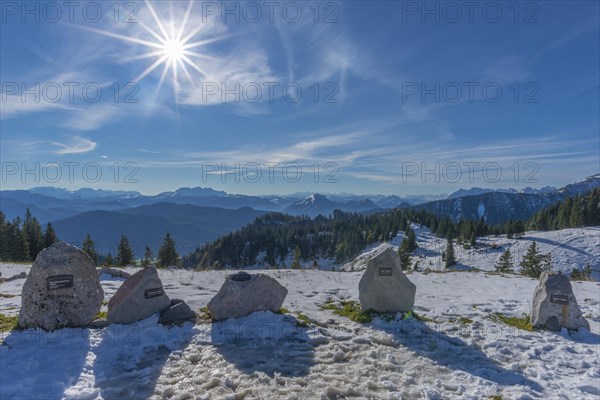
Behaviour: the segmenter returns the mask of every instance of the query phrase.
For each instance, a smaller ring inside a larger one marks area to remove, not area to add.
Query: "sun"
[[[191,73],[198,73],[204,81],[210,78],[204,68],[197,64],[194,59],[204,60],[208,62],[217,60],[216,58],[207,54],[192,50],[223,39],[223,36],[202,40],[192,41],[207,24],[198,24],[191,32],[186,32],[186,26],[192,11],[194,0],[190,1],[181,21],[173,21],[172,8],[170,19],[161,18],[149,1],[144,1],[152,17],[151,25],[140,19],[139,24],[146,32],[152,36],[151,40],[143,39],[133,36],[129,36],[90,27],[81,27],[84,29],[124,41],[144,46],[150,49],[150,51],[131,58],[126,61],[155,58],[155,61],[136,77],[133,82],[138,83],[162,65],[163,67],[156,90],[157,94],[168,75],[171,76],[176,103],[181,85],[179,80],[183,74],[193,86],[195,84]],[[175,31],[174,26],[180,26],[179,30]],[[170,33],[165,27],[170,27]]]
[[[180,40],[174,39],[170,39],[165,42],[163,49],[163,53],[165,57],[173,63],[178,63],[182,60],[185,53],[184,44]]]

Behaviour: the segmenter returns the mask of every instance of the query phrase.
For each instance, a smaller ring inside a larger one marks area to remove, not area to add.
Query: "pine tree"
[[[506,273],[511,272],[513,271],[513,267],[512,256],[510,250],[511,249],[506,249],[500,257],[498,261],[495,266],[495,270],[498,272]]]
[[[476,232],[472,231],[470,236],[469,239],[469,243],[471,246],[475,246],[476,244],[476,238],[475,233]]]
[[[82,245],[82,250],[89,255],[89,256],[95,265],[97,264],[98,260],[98,255],[96,250],[95,245],[89,233],[87,233],[84,241]]]
[[[59,240],[51,223],[49,222],[47,225],[44,236],[44,248],[49,247],[56,242],[60,241]]]
[[[39,252],[44,248],[44,242],[42,232],[40,225],[37,219],[33,217],[28,207],[25,216],[23,223],[23,230],[26,234],[27,238],[29,253],[29,259],[34,260]]]
[[[534,278],[539,278],[543,271],[551,269],[551,261],[549,255],[543,255],[538,252],[537,243],[534,241],[529,247],[520,265],[521,267],[521,273],[522,275]]]
[[[450,268],[458,263],[456,261],[454,249],[453,242],[450,236],[448,236],[447,241],[447,245],[445,250],[443,253],[442,258],[445,263],[445,268]]]
[[[150,266],[152,261],[152,254],[151,249],[147,246],[146,245],[144,256],[141,262],[141,266],[145,268]]]
[[[158,259],[158,265],[164,268],[173,265],[178,265],[179,260],[179,256],[176,251],[176,246],[175,242],[171,237],[170,233],[167,232],[162,244],[159,250]]]
[[[24,262],[30,260],[30,255],[29,246],[25,229],[21,229],[21,221],[19,217],[16,217],[10,225],[8,230],[10,239],[11,238],[9,247],[10,251],[9,259],[13,261]]]
[[[110,266],[114,265],[114,261],[113,257],[110,252],[109,252],[104,262],[105,265]]]
[[[407,247],[408,245],[407,249],[410,253],[417,249],[418,246],[416,240],[416,236],[413,229],[410,228],[410,226],[407,228],[407,232],[406,237],[408,242]]]
[[[400,261],[402,270],[406,270],[410,268],[411,262],[411,258],[409,248],[409,242],[407,238],[408,237],[404,237],[398,249],[398,254],[400,258]]]
[[[10,247],[10,243],[11,239],[9,231],[9,225],[5,218],[5,214],[0,210],[0,261],[10,261],[11,252]]]
[[[301,252],[300,248],[297,246],[296,247],[294,250],[294,260],[291,266],[291,269],[301,269],[300,261],[302,253]]]
[[[119,266],[125,266],[129,264],[132,264],[133,260],[133,252],[129,243],[128,238],[124,235],[122,235],[120,241],[118,248],[117,259]]]

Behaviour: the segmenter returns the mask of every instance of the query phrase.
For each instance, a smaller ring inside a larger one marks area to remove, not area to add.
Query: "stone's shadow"
[[[82,328],[64,328],[48,332],[41,329],[30,329],[19,331],[11,331],[4,339],[4,343],[0,348],[0,399],[22,399],[27,400],[40,398],[51,400],[64,398],[66,390],[77,382],[86,364],[86,359],[90,349],[89,330]]]
[[[420,356],[426,357],[438,364],[454,370],[460,370],[503,386],[514,385],[524,385],[537,392],[543,392],[543,387],[536,382],[516,372],[506,370],[479,349],[456,337],[449,336],[442,332],[434,330],[422,323],[415,321],[404,321],[399,324],[377,324],[374,328],[391,334],[399,345],[408,348]]]
[[[417,248],[414,252],[416,256],[430,257],[434,257],[441,256],[441,251],[434,250],[423,248]]]
[[[569,250],[586,256],[593,257],[593,255],[578,248],[562,243],[550,239],[533,237],[523,236],[521,239],[532,241],[535,241],[539,243],[544,243],[555,246],[555,248],[564,248]],[[554,249],[550,251],[551,254]]]
[[[587,330],[588,329],[581,329],[578,331],[574,331],[570,333],[564,333],[564,327],[562,332],[556,332],[567,339],[578,343],[596,345],[600,345],[600,335]]]
[[[184,350],[190,342],[195,332],[194,325],[190,323],[186,323],[181,326],[166,327],[157,323],[156,315],[145,320],[126,325],[114,324],[104,329],[102,333],[103,337],[99,345],[92,350],[96,356],[93,367],[96,387],[100,389],[100,396],[105,399],[142,399],[151,397],[164,367],[171,353],[176,350]]]
[[[250,316],[213,323],[211,327],[211,340],[217,352],[223,356],[225,360],[235,365],[237,369],[246,374],[251,374],[255,372],[262,372],[273,378],[276,373],[286,377],[299,377],[308,375],[311,367],[315,364],[314,355],[314,345],[308,335],[306,329],[295,325],[297,321],[293,316],[283,316],[275,321],[271,312],[258,312]],[[271,318],[256,318],[255,315],[269,313]]]

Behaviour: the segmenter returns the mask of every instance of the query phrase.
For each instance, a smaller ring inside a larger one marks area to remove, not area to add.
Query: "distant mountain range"
[[[461,193],[471,193],[485,190],[483,193],[453,197],[447,199],[430,202],[418,205],[417,207],[434,213],[439,216],[449,216],[454,222],[463,219],[478,219],[483,217],[488,224],[497,224],[509,220],[528,219],[539,209],[562,200],[568,197],[588,192],[595,188],[600,186],[600,173],[559,189],[553,188],[552,190],[545,188],[533,193],[502,190],[488,192],[484,189],[474,188],[468,191],[464,191]]]
[[[134,191],[116,191],[85,188],[73,191],[49,187],[39,187],[27,190],[0,190],[0,209],[10,221],[18,216],[22,217],[27,207],[42,224],[52,221],[61,239],[73,242],[82,241],[88,231],[103,249],[110,249],[123,233],[138,245],[136,255],[148,244],[155,253],[165,233],[169,231],[176,240],[180,252],[185,253],[200,244],[237,229],[262,214],[274,211],[313,217],[320,215],[328,216],[336,209],[348,212],[372,213],[400,207],[418,207],[455,220],[484,218],[490,224],[500,223],[510,219],[527,219],[541,208],[570,196],[587,192],[600,185],[600,173],[559,189],[551,187],[536,189],[487,189],[481,188],[461,189],[449,195],[416,196],[335,194],[297,193],[285,196],[270,195],[258,196],[231,194],[209,188],[183,188],[150,196]]]
[[[127,236],[137,257],[143,256],[145,246],[149,246],[156,256],[166,232],[170,232],[177,244],[177,249],[182,255],[190,252],[203,243],[214,240],[251,222],[257,217],[265,213],[248,207],[233,210],[215,207],[206,207],[191,205],[184,205],[169,203],[158,203],[154,204],[113,211],[94,211],[86,212],[65,219],[54,221],[53,225],[60,239],[80,246],[87,233],[91,235],[100,253],[105,254],[109,252],[115,256],[119,239],[122,234]]]

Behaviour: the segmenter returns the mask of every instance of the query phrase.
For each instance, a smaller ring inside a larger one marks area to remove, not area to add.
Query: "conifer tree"
[[[451,268],[453,266],[457,264],[457,262],[455,256],[454,248],[452,238],[451,240],[450,234],[447,239],[447,245],[445,250],[443,253],[442,258],[445,263],[445,267],[447,268]]]
[[[44,236],[44,248],[49,247],[56,242],[58,242],[58,238],[54,229],[50,221],[47,225]]]
[[[146,245],[144,256],[141,262],[141,266],[145,268],[150,266],[152,261],[152,254],[151,249],[147,246]]]
[[[110,266],[114,265],[114,259],[110,252],[109,252],[104,262],[105,265]]]
[[[87,233],[82,245],[82,250],[89,255],[89,256],[95,265],[97,264],[98,260],[98,255],[96,250],[95,245],[89,233]]]
[[[543,271],[551,269],[550,260],[549,255],[541,255],[538,250],[535,240],[528,248],[527,252],[524,257],[520,265],[521,267],[521,273],[522,275],[534,278],[539,278]]]
[[[469,239],[469,243],[471,246],[475,246],[476,244],[476,238],[475,233],[476,232],[472,231],[470,236]]]
[[[172,239],[171,234],[167,232],[162,244],[159,250],[158,259],[158,265],[164,268],[173,265],[178,265],[179,260],[179,256],[176,251],[176,245],[174,239]]]
[[[408,242],[407,244],[407,248],[408,252],[412,252],[417,249],[418,246],[416,240],[416,236],[413,229],[410,228],[410,225],[407,229],[407,232],[406,237]]]
[[[300,261],[301,257],[301,253],[302,254],[300,249],[297,245],[296,248],[294,250],[294,260],[291,266],[292,269],[301,269]]]
[[[511,272],[513,271],[513,267],[512,256],[510,250],[511,249],[506,249],[500,257],[498,261],[495,266],[495,270],[498,272],[506,273]]]
[[[120,241],[118,248],[117,259],[119,266],[125,266],[129,264],[132,264],[133,260],[133,252],[128,239],[125,235],[122,235]]]
[[[37,219],[33,217],[28,207],[25,216],[23,223],[23,230],[27,236],[27,240],[29,252],[29,259],[34,260],[39,252],[43,249],[44,242],[41,228],[39,223]]]
[[[10,261],[11,256],[10,243],[11,239],[9,232],[9,225],[5,218],[5,214],[0,210],[0,261]]]
[[[398,249],[398,254],[400,258],[400,261],[402,270],[406,270],[410,268],[411,262],[411,258],[409,248],[409,242],[407,238],[408,237],[404,237]]]

